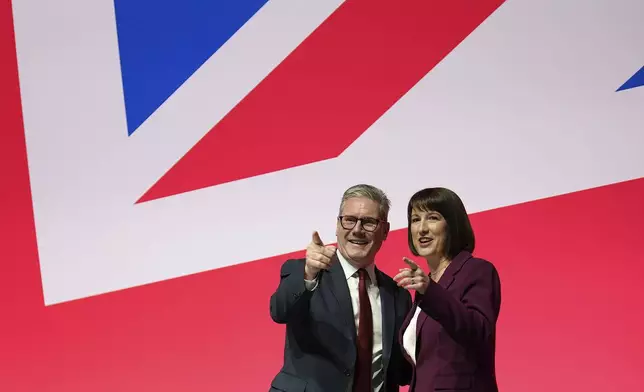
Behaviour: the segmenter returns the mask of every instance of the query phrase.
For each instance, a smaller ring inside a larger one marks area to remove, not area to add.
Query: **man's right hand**
[[[336,251],[336,246],[325,246],[319,236],[318,232],[314,231],[312,236],[312,240],[306,249],[305,280],[314,280],[317,276],[320,270],[327,270],[331,265],[331,260]]]

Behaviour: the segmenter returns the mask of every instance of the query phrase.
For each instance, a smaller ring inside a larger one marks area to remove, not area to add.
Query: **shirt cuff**
[[[308,280],[304,279],[304,282],[306,290],[310,291],[314,291],[317,287],[318,285],[318,281],[317,276],[316,278],[312,280]]]

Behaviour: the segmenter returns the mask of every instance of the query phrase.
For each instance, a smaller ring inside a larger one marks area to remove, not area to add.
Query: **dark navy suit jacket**
[[[281,269],[279,286],[270,299],[270,313],[273,321],[286,325],[286,338],[284,350],[284,362],[282,368],[272,381],[270,391],[305,392],[345,392],[352,381],[356,356],[356,331],[349,288],[341,265],[335,256],[331,269],[320,273],[317,288],[313,291],[306,290],[304,282],[305,259],[286,260]],[[408,385],[411,375],[411,366],[404,358],[397,338],[399,330],[411,306],[411,295],[405,290],[397,286],[393,279],[375,268],[380,294],[382,311],[384,386],[381,392],[397,392],[400,385]]]
[[[418,306],[421,310],[417,322],[416,365],[413,371],[409,392],[451,391],[498,392],[495,371],[496,322],[500,311],[501,291],[499,276],[495,267],[488,261],[474,257],[468,252],[463,251],[456,256],[444,272],[438,283],[431,281],[424,295],[417,293],[412,307],[399,333],[399,339],[402,347],[402,337]],[[405,357],[411,362],[405,351]]]

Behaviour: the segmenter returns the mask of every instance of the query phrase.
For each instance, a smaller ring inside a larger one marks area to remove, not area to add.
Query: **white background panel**
[[[638,89],[616,93],[616,89],[644,64],[643,2],[598,0],[593,2],[513,0],[506,3],[338,158],[138,205],[134,201],[332,11],[341,1],[317,2],[315,6],[287,0],[270,2],[131,137],[127,138],[112,1],[75,1],[58,2],[44,13],[42,1],[14,1],[16,29],[29,161],[45,301],[50,304],[303,249],[315,228],[325,241],[334,241],[334,220],[343,188],[363,181],[387,190],[393,202],[392,229],[404,227],[406,200],[419,188],[438,185],[450,187],[462,196],[470,213],[643,176],[644,90]],[[259,39],[276,51],[247,49]],[[212,88],[227,90],[213,101]]]

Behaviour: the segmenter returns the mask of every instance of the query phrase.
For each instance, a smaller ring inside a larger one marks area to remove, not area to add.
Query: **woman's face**
[[[447,223],[442,215],[435,211],[424,211],[414,208],[410,217],[411,223],[411,231],[413,244],[418,254],[425,258],[443,257],[445,255],[447,238]]]

